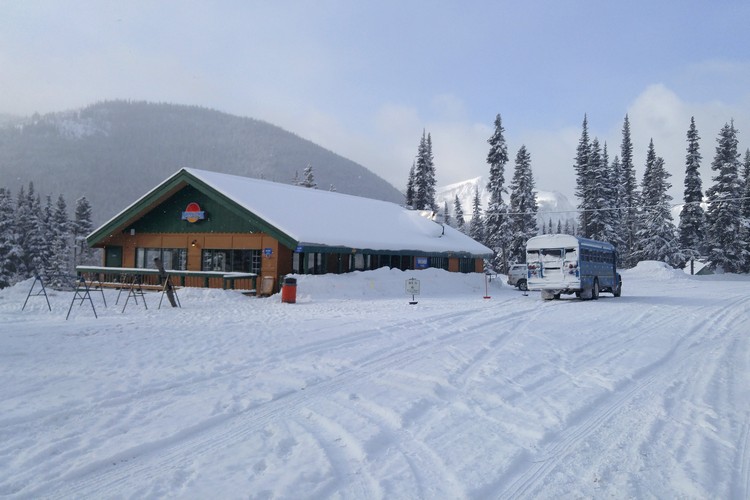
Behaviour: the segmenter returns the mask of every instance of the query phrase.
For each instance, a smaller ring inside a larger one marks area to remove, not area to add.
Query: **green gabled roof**
[[[87,236],[86,241],[89,246],[95,246],[110,236],[122,232],[142,218],[161,203],[167,200],[187,186],[191,186],[199,191],[209,198],[221,204],[223,208],[245,221],[250,225],[278,240],[281,244],[290,248],[295,248],[299,242],[294,239],[233,200],[196,177],[187,170],[183,168],[157,186],[145,195]]]

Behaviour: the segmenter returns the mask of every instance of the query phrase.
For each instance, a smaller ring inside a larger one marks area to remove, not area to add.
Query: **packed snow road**
[[[149,306],[112,307],[117,292],[110,291],[108,309],[95,293],[98,320],[87,304],[74,306],[69,322],[64,319],[73,295],[59,291],[50,297],[54,311],[48,312],[43,298],[33,298],[25,311],[20,311],[31,281],[0,292],[0,497],[15,498],[367,498],[750,498],[750,343],[748,334],[750,283],[748,277],[689,277],[653,262],[623,273],[623,297],[602,296],[599,301],[544,300],[492,281],[486,301],[483,277],[430,270],[406,273],[384,270],[340,276],[300,277],[297,304],[281,304],[278,296],[252,300],[233,292],[181,289],[182,309],[156,309],[158,295],[149,296]],[[404,280],[413,276],[422,282],[417,306],[404,292]]]

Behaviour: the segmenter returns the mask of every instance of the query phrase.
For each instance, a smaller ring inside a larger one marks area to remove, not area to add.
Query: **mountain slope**
[[[114,101],[92,105],[80,110],[38,116],[0,128],[0,187],[10,188],[13,193],[33,180],[37,192],[55,197],[61,192],[71,207],[79,196],[87,196],[94,210],[95,223],[106,220],[181,167],[191,167],[290,183],[310,165],[319,188],[399,203],[403,203],[403,195],[384,180],[360,165],[269,123],[198,107],[138,102]]]

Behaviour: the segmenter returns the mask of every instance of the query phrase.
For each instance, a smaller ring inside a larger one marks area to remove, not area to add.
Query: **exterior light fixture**
[[[194,247],[196,246],[197,242],[198,241],[194,239],[191,243],[191,246]]]

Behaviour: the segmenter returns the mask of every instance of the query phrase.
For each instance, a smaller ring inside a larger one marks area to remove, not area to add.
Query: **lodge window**
[[[352,265],[352,270],[362,271],[372,269],[371,264],[371,255],[360,254],[358,253],[351,256],[353,260]]]
[[[300,274],[323,274],[327,273],[326,261],[322,253],[311,252],[307,253],[293,253],[292,267],[293,273]]]
[[[260,273],[261,263],[261,250],[241,250],[219,249],[204,249],[202,252],[201,271],[208,271],[235,272],[245,272]]]
[[[187,249],[181,248],[136,248],[136,267],[141,268],[154,268],[154,258],[159,258],[162,262],[165,269],[172,270],[187,270]]]
[[[459,271],[462,273],[471,273],[475,272],[475,259],[471,258],[459,258]]]
[[[449,268],[449,258],[445,257],[430,257],[430,267],[435,268],[446,270],[450,269]]]

